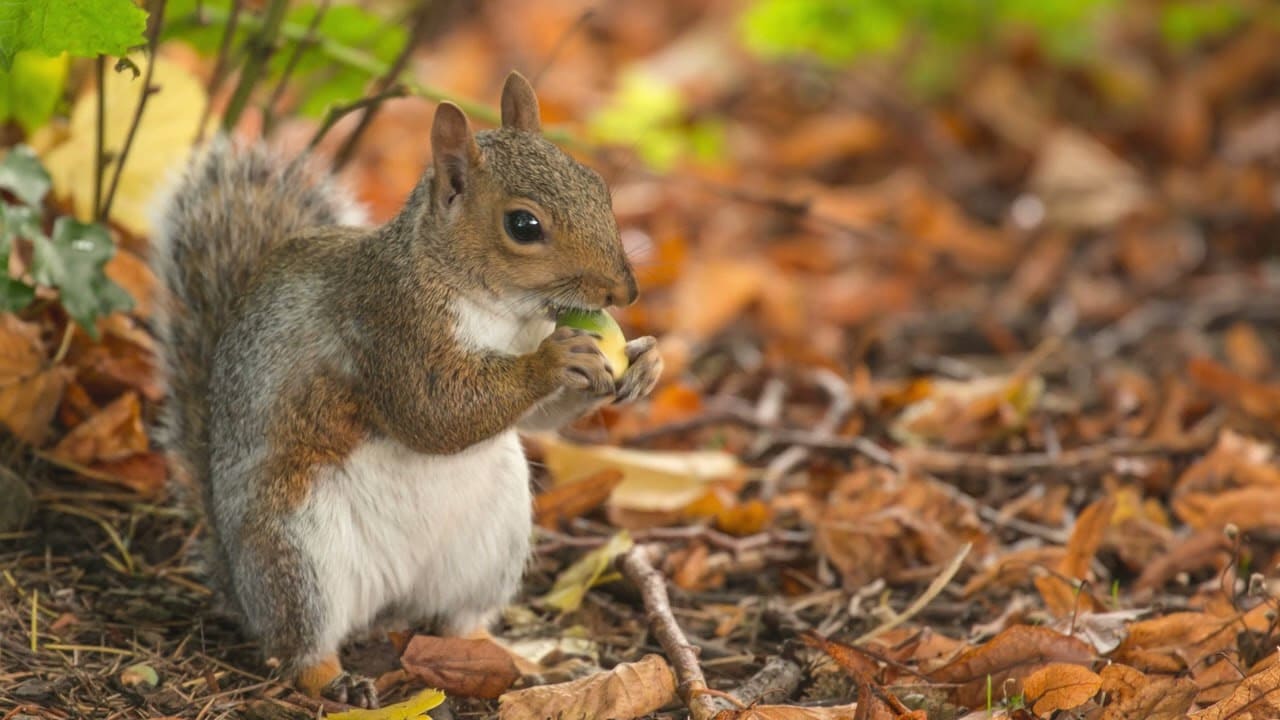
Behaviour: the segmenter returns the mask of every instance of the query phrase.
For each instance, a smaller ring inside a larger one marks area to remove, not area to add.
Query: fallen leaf
[[[1090,664],[1095,658],[1092,648],[1081,640],[1041,627],[1014,624],[981,646],[968,650],[953,661],[929,674],[933,682],[958,684],[957,694],[959,703],[973,705],[984,700],[988,679],[998,688],[1007,679],[1024,677],[1046,663]]]
[[[674,291],[675,312],[671,329],[674,333],[700,341],[712,337],[738,318],[758,297],[770,277],[768,268],[760,262],[727,258],[701,258],[699,262],[690,262],[687,269],[677,281]]]
[[[406,671],[427,685],[453,696],[484,698],[497,698],[521,676],[510,655],[503,649],[490,640],[416,635],[410,641],[401,657],[401,663]]]
[[[425,716],[428,711],[442,704],[446,697],[445,693],[435,689],[425,689],[408,700],[399,703],[376,709],[355,709],[326,715],[329,720],[413,720]]]
[[[1079,665],[1064,663],[1052,663],[1034,672],[1023,681],[1023,690],[1027,699],[1034,702],[1033,709],[1037,715],[1047,716],[1056,711],[1073,709],[1085,703],[1099,691],[1102,681],[1100,676],[1088,669]]]
[[[534,511],[535,521],[544,528],[553,529],[560,527],[566,521],[587,514],[604,503],[623,478],[623,473],[615,468],[606,468],[571,482],[558,484],[538,494],[534,499]]]
[[[1103,720],[1185,720],[1198,691],[1196,684],[1189,678],[1156,678],[1144,685],[1132,694],[1117,702],[1107,706],[1102,716]]]
[[[1092,137],[1078,130],[1064,129],[1052,133],[1041,145],[1038,159],[1029,182],[1044,203],[1046,220],[1053,224],[1072,229],[1084,229],[1111,226],[1131,213],[1147,200],[1148,193],[1137,171]]]
[[[1280,716],[1280,663],[1275,663],[1265,670],[1245,678],[1230,695],[1213,705],[1190,715],[1191,720],[1226,720],[1233,717],[1243,720],[1248,717],[1260,719]]]
[[[1116,507],[1116,499],[1108,497],[1094,502],[1082,511],[1073,528],[1066,547],[1067,553],[1060,563],[1058,570],[1062,575],[1080,580],[1086,580],[1089,576],[1089,567],[1101,544]]]
[[[158,496],[164,487],[168,476],[168,468],[164,455],[159,452],[144,452],[113,461],[99,462],[90,465],[90,469],[108,476],[112,480],[147,498]]]
[[[141,417],[141,404],[136,393],[129,392],[123,395],[71,431],[53,448],[52,455],[82,465],[88,465],[100,461],[113,461],[147,451],[148,441]]]
[[[595,585],[610,581],[617,577],[616,573],[606,574],[614,558],[630,549],[634,543],[626,530],[622,530],[610,538],[606,544],[586,554],[558,576],[552,588],[539,602],[563,612],[572,612],[580,606],[588,590]]]
[[[709,481],[738,475],[742,471],[735,455],[717,451],[646,451],[598,445],[578,445],[547,436],[542,442],[545,464],[557,484],[572,481],[610,468],[622,472],[622,482],[615,488],[608,501],[609,506],[629,510],[656,512],[673,512],[683,508],[702,496]]]
[[[540,686],[505,693],[499,699],[499,720],[545,720],[549,718],[609,718],[613,720],[627,720],[649,714],[663,707],[675,698],[675,676],[666,661],[658,655],[650,654],[636,662],[619,664],[610,670],[565,683]]]
[[[47,437],[65,387],[73,375],[73,370],[62,366],[46,367],[39,326],[21,321],[12,313],[5,313],[0,316],[0,421],[21,440],[36,446],[41,445]]]

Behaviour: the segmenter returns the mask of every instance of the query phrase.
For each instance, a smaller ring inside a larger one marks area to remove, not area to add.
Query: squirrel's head
[[[433,170],[429,185],[432,225],[443,231],[437,236],[453,265],[488,292],[531,311],[553,311],[566,308],[592,309],[633,303],[638,293],[635,277],[622,246],[607,187],[598,173],[580,164],[541,135],[538,101],[528,80],[513,71],[506,80],[501,101],[502,128],[472,134],[466,115],[454,103],[440,103],[432,127]]]

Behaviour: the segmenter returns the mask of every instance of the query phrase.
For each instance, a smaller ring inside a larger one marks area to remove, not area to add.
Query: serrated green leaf
[[[95,56],[99,54],[122,55],[130,48],[143,43],[147,13],[131,0],[0,0],[0,69],[10,70],[17,52],[30,49],[52,56],[66,52],[78,56]]]
[[[0,122],[14,118],[28,135],[46,124],[60,101],[66,82],[70,58],[65,54],[53,57],[29,51],[17,53],[11,72],[0,71]]]
[[[39,206],[51,187],[51,177],[33,150],[25,145],[16,145],[0,161],[0,189],[6,190],[12,193],[29,206]]]
[[[114,311],[131,309],[133,302],[129,295],[104,274],[104,264],[114,255],[115,248],[105,227],[96,223],[83,223],[65,215],[55,222],[52,238],[33,238],[34,250],[32,268],[33,278],[40,284],[57,288],[60,293],[61,303],[71,317],[88,333],[96,339],[97,335],[95,319]]]

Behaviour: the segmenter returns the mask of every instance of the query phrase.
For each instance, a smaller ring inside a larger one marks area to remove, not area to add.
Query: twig
[[[143,87],[123,145],[119,154],[115,159],[117,163],[113,177],[105,198],[99,210],[99,216],[104,220],[109,217],[111,207],[131,148],[149,97],[157,90],[151,85],[156,63],[160,32],[164,21],[164,12],[167,4],[166,0],[152,0],[147,40],[149,61],[144,75]],[[105,90],[104,86],[99,89],[100,101]]]
[[[713,425],[730,424],[757,430],[771,428],[770,424],[762,422],[758,412],[749,405],[737,398],[725,398],[712,401],[712,408],[704,414],[654,427],[634,434],[624,439],[626,444],[639,445],[673,435],[682,435],[701,428]]]
[[[861,455],[875,463],[897,471],[901,470],[900,463],[888,449],[865,437],[822,437],[810,431],[779,431],[772,437],[774,444],[797,445],[827,452],[855,454]]]
[[[270,135],[276,120],[275,108],[282,98],[290,77],[296,69],[303,54],[316,43],[318,26],[330,7],[330,0],[319,0],[312,17],[307,26],[307,33],[302,39],[295,42],[293,50],[277,81],[274,89],[264,106],[263,135]]]
[[[101,54],[96,58],[95,71],[98,92],[96,114],[94,198],[93,205],[95,219],[101,222],[105,219],[102,210],[102,197],[104,176],[106,167],[106,162],[104,146],[105,142],[105,78],[106,56]]]
[[[1113,467],[1118,458],[1160,455],[1182,455],[1203,450],[1215,442],[1220,420],[1212,416],[1182,437],[1170,440],[1132,439],[1116,439],[1089,446],[1064,450],[1054,455],[1046,453],[1029,453],[1005,455],[994,455],[925,448],[911,448],[898,451],[898,459],[903,465],[930,474],[977,477],[1013,477],[1042,472],[1062,474],[1083,474],[1103,472]]]
[[[689,709],[693,720],[710,720],[716,713],[715,701],[701,692],[707,689],[706,681],[698,662],[696,649],[689,642],[681,630],[673,615],[666,588],[665,579],[652,565],[650,559],[650,545],[637,545],[617,559],[618,569],[641,593],[651,632],[670,660],[678,681],[677,688],[679,695]]]
[[[832,437],[853,409],[853,400],[847,383],[835,373],[825,369],[821,369],[816,372],[815,379],[824,389],[830,398],[830,406],[812,431],[817,437]],[[793,444],[772,460],[766,468],[761,479],[761,498],[767,500],[775,495],[783,478],[795,468],[808,460],[811,455],[810,448]]]
[[[257,31],[247,41],[248,57],[241,70],[239,79],[223,117],[222,125],[224,130],[229,132],[234,129],[267,65],[275,51],[287,7],[287,0],[271,0],[266,10],[263,21]],[[300,40],[306,37],[305,29]]]
[[[925,591],[902,612],[895,615],[890,619],[859,637],[853,644],[863,644],[896,627],[918,613],[943,590],[959,570],[972,547],[972,543],[966,543],[946,567],[931,583]]]
[[[802,679],[802,671],[798,664],[779,656],[771,656],[759,671],[728,693],[734,700],[746,704],[777,704],[789,699],[799,686]],[[731,703],[722,699],[718,699],[712,702],[717,712],[734,708]]]
[[[347,104],[331,106],[326,114],[325,118],[321,125],[313,135],[307,146],[308,152],[314,149],[334,126],[345,116],[360,109],[378,105],[390,98],[397,97],[403,97],[406,93],[406,88],[402,85],[396,85],[376,95],[359,99]]]
[[[374,96],[381,95],[393,87],[401,85],[398,81],[427,28],[430,17],[428,10],[430,4],[424,0],[419,5],[413,15],[413,21],[404,45],[389,67],[379,78],[374,86]],[[382,103],[378,102],[367,106],[362,113],[357,125],[347,137],[334,156],[333,166],[335,170],[340,170],[350,161],[361,138],[372,122]]]
[[[536,88],[542,78],[558,59],[571,38],[580,31],[587,22],[592,19],[595,13],[595,8],[587,7],[578,17],[571,26],[565,29],[550,51],[542,66],[530,79],[530,84]]]
[[[202,137],[213,107],[214,98],[220,90],[228,75],[228,67],[230,51],[230,47],[236,31],[242,7],[242,0],[231,0],[231,5],[227,15],[223,22],[224,26],[224,32],[220,42],[217,56],[208,87],[204,107],[196,132],[196,136],[193,142],[198,142]],[[198,17],[203,18],[206,9],[202,7],[197,10]]]

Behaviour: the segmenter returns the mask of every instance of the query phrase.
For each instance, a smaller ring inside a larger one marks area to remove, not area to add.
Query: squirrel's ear
[[[465,114],[458,106],[449,102],[441,102],[435,114],[431,134],[433,165],[435,169],[437,201],[445,203],[466,190],[469,170],[479,162],[480,155]]]
[[[535,132],[540,132],[540,116],[538,102],[532,85],[518,71],[513,71],[508,75],[503,89],[501,101],[501,114],[503,127]]]

